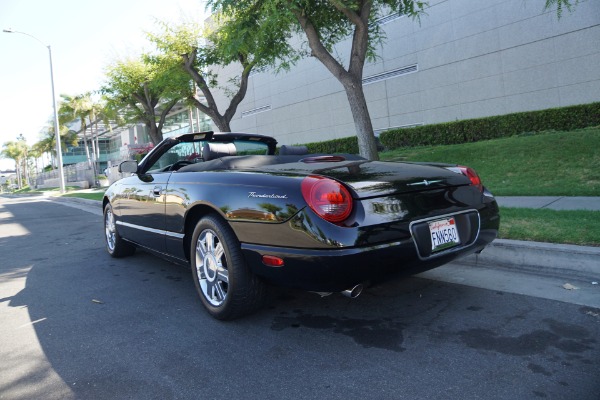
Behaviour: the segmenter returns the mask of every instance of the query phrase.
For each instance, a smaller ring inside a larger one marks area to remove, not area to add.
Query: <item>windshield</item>
[[[265,155],[269,155],[269,146],[264,142],[253,140],[233,140],[224,142],[199,140],[193,141],[177,142],[156,159],[147,170],[148,173],[154,173],[175,171],[186,165],[197,163],[224,156]],[[214,148],[225,148],[226,152],[220,153]]]

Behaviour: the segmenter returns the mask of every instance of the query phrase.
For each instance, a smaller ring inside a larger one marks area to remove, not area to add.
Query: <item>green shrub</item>
[[[357,136],[353,136],[339,139],[335,139],[321,142],[308,143],[303,145],[308,147],[309,153],[323,153],[327,154],[336,153],[340,153],[359,154],[358,143]]]
[[[431,145],[459,144],[512,136],[530,132],[536,132],[550,130],[557,130],[564,131],[600,125],[600,103],[595,103],[543,110],[539,111],[525,112],[475,119],[465,120],[407,128],[394,129],[382,133],[380,139],[384,146],[389,149],[418,146]]]

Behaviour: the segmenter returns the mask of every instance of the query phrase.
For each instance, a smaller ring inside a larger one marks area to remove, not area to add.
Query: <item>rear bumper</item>
[[[356,284],[368,281],[382,281],[397,276],[411,275],[434,268],[466,255],[480,251],[496,237],[498,229],[482,229],[476,240],[469,245],[452,251],[447,251],[442,255],[426,258],[420,257],[413,239],[408,239],[391,243],[372,246],[335,249],[298,249],[249,244],[242,244],[242,250],[249,266],[255,273],[271,283],[313,291],[342,291]],[[285,265],[280,267],[270,267],[262,263],[262,255],[269,255],[283,258]]]

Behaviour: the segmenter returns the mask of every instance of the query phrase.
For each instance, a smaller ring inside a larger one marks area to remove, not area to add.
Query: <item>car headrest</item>
[[[211,143],[207,142],[204,146],[202,152],[202,156],[205,161],[216,159],[225,156],[236,156],[236,146],[232,143]]]
[[[307,146],[294,146],[282,145],[279,150],[279,154],[282,155],[303,155],[308,154],[308,150]]]

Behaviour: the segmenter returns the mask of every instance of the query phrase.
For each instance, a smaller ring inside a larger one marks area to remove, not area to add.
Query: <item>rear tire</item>
[[[198,222],[193,232],[190,258],[192,266],[192,272],[196,289],[204,306],[213,317],[220,320],[229,320],[237,318],[255,311],[262,306],[265,297],[266,289],[265,284],[255,275],[249,269],[242,254],[240,244],[233,231],[225,221],[216,215],[208,215]]]
[[[136,249],[135,246],[123,240],[120,236],[117,230],[111,204],[107,203],[104,209],[104,222],[106,246],[108,253],[113,257],[117,258],[129,256],[134,254]]]

